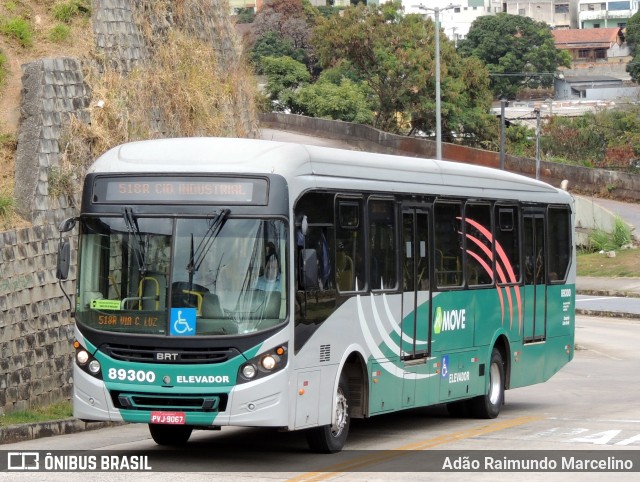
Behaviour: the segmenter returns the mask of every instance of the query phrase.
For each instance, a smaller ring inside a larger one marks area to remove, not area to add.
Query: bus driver
[[[279,263],[274,244],[270,242],[267,246],[267,250],[265,266],[263,274],[257,279],[256,289],[267,291],[281,291],[280,274]]]

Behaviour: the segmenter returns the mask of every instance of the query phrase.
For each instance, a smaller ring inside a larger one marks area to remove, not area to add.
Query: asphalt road
[[[635,227],[635,232],[634,230],[637,239],[640,235],[640,204],[636,203],[627,203],[610,199],[596,198],[593,201],[602,206],[620,217]]]
[[[635,317],[640,318],[640,298],[625,297],[576,295],[576,309],[581,310],[586,310],[597,313],[609,313],[613,316],[622,316],[629,315]]]

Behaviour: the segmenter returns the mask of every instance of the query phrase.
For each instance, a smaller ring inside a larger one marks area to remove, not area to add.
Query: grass
[[[60,23],[54,26],[50,31],[48,35],[48,39],[52,42],[57,43],[62,43],[68,40],[71,33],[71,29],[66,25]]]
[[[72,417],[72,403],[69,401],[63,401],[47,406],[21,411],[11,412],[0,416],[0,426],[5,426],[28,423],[40,422],[64,419]]]
[[[29,21],[21,17],[17,17],[10,19],[0,19],[0,32],[7,36],[16,40],[24,47],[31,47],[33,44],[34,30]]]
[[[616,256],[611,258],[607,257],[606,254],[594,253],[578,253],[577,260],[577,276],[607,277],[640,277],[640,249],[625,249],[623,250],[616,250]]]

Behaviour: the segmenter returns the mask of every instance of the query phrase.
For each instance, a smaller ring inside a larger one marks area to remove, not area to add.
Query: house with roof
[[[625,29],[620,27],[609,28],[565,29],[552,31],[556,47],[569,52],[572,58],[572,65],[570,69],[564,70],[554,80],[555,99],[561,100],[568,99],[608,100],[624,99],[637,100],[639,91],[637,86],[631,86],[625,85],[624,80],[629,78],[624,66],[631,60],[630,50],[625,41]]]
[[[630,50],[625,41],[624,29],[619,27],[612,28],[570,29],[560,29],[552,31],[556,48],[568,51],[572,58],[574,68],[579,64],[585,64],[601,62],[627,63],[630,59]]]

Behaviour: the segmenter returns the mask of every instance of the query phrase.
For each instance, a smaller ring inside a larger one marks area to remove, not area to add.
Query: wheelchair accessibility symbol
[[[441,377],[443,378],[447,378],[448,376],[448,355],[446,355],[442,357],[441,366]]]
[[[196,315],[197,310],[194,308],[172,308],[170,315],[170,336],[186,336],[195,335]]]

